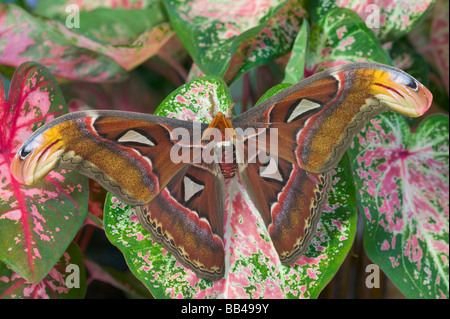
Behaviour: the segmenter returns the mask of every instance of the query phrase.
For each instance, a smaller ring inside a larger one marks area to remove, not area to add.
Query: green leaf
[[[405,295],[410,298],[449,298],[449,292],[449,120],[447,116],[438,115],[427,118],[413,134],[402,116],[395,113],[390,112],[381,115],[371,121],[355,139],[349,150],[356,184],[358,204],[365,222],[364,245],[369,258],[378,265]]]
[[[397,3],[390,0],[369,1],[353,0],[344,1],[332,0],[317,0],[311,2],[311,6],[310,10],[312,16],[313,24],[321,19],[325,14],[338,7],[350,9],[356,12],[377,37],[382,42],[392,41],[400,38],[411,31],[423,18],[429,9],[436,0],[420,0],[404,1]]]
[[[31,186],[21,185],[14,179],[10,171],[11,161],[20,146],[33,131],[54,118],[68,111],[61,93],[52,74],[41,65],[34,62],[29,62],[22,65],[16,70],[11,83],[8,100],[5,99],[2,82],[0,82],[0,145],[0,157],[0,259],[22,277],[31,282],[38,283],[52,268],[66,249],[82,225],[87,213],[88,197],[88,179],[76,173],[62,170],[52,172],[39,182]]]
[[[307,69],[306,71],[308,76],[324,69],[345,63],[366,61],[371,62],[376,62],[390,65],[391,61],[372,32],[366,26],[363,20],[352,10],[340,8],[336,8],[324,15],[317,25],[312,28],[310,35],[309,49],[307,57]]]
[[[86,292],[86,274],[84,266],[82,253],[80,249],[76,244],[72,243],[61,257],[57,263],[45,278],[37,284],[27,281],[15,273],[7,266],[0,261],[0,299],[82,299]]]
[[[309,23],[305,19],[295,41],[292,50],[291,55],[285,69],[285,77],[283,82],[286,83],[294,84],[301,81],[303,77],[304,70],[308,43],[309,31]]]
[[[243,0],[239,1],[231,0],[224,1],[214,4],[210,4],[202,1],[164,0],[172,27],[176,32],[198,67],[207,75],[223,77],[230,63],[232,57],[245,41],[259,34],[277,12],[286,4],[287,0],[275,0],[271,3],[261,2],[256,3]]]
[[[33,10],[33,14],[40,15],[53,18],[59,18],[64,19],[70,14],[65,10],[69,2],[76,4],[80,10],[89,11],[99,8],[131,9],[141,9],[149,7],[154,6],[155,2],[160,2],[153,0],[129,0],[125,1],[119,0],[104,0],[100,1],[84,0],[79,0],[75,2],[66,0],[39,0]]]
[[[153,6],[143,9],[120,9],[100,8],[89,11],[80,11],[80,27],[77,31],[88,34],[94,38],[108,44],[125,45],[130,43],[143,33],[163,23],[167,22],[163,12],[160,7],[159,2],[155,2]]]
[[[303,18],[306,14],[304,7],[304,0],[291,0],[286,3],[271,19],[263,29],[256,35],[243,42],[232,58],[229,66],[224,77],[225,82],[229,84],[233,83],[236,79],[255,66],[265,65],[279,57],[283,56],[290,53],[298,33],[301,28],[300,24],[304,29],[307,25],[307,20]]]
[[[257,105],[261,103],[265,100],[269,98],[287,88],[293,84],[290,83],[282,83],[273,87],[263,94],[256,104]]]
[[[105,82],[118,81],[125,78],[127,74],[114,60],[96,51],[92,47],[84,48],[73,43],[71,37],[67,37],[63,32],[72,33],[64,25],[56,21],[48,20],[33,16],[23,9],[12,4],[0,4],[0,64],[16,67],[30,60],[36,61],[46,66],[56,76],[69,79],[78,79],[93,82]]]
[[[232,100],[226,84],[218,78],[212,77],[201,77],[182,86],[170,94],[160,105],[155,112],[155,115],[170,117],[174,117],[179,119],[209,123],[212,119],[212,109],[221,111],[222,113],[227,114],[228,110],[232,103]],[[211,98],[215,105],[211,105]]]

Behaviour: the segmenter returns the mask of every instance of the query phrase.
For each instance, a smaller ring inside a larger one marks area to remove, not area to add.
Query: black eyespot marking
[[[26,147],[23,147],[21,151],[20,152],[20,157],[23,161],[31,152],[32,151],[28,151],[27,152]]]
[[[410,79],[410,81],[405,85],[411,88],[412,90],[417,91],[418,89],[417,83],[414,79]]]

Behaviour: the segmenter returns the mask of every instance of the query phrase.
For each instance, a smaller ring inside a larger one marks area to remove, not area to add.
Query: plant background
[[[24,62],[34,60],[44,65],[56,76],[69,111],[89,108],[98,109],[117,109],[153,113],[169,94],[188,81],[204,74],[222,77],[229,86],[238,113],[256,104],[267,90],[280,83],[293,83],[320,70],[349,61],[366,60],[392,64],[405,70],[433,90],[434,104],[426,116],[436,113],[448,114],[448,1],[379,1],[381,27],[370,29],[366,26],[371,17],[367,7],[372,1],[272,1],[268,7],[251,6],[244,1],[226,1],[208,5],[208,1],[192,1],[188,7],[184,1],[88,1],[0,1],[0,70],[7,92],[15,69]],[[89,181],[88,217],[66,252],[74,258],[84,258],[87,282],[86,298],[152,297],[145,287],[131,274],[122,254],[106,237],[102,228],[103,204],[106,194],[96,183]],[[367,289],[362,278],[366,278],[366,266],[372,263],[365,253],[363,242],[363,220],[359,217],[354,244],[339,271],[320,294],[318,298],[403,298],[403,293],[382,273],[381,289]],[[68,29],[64,26],[67,15],[62,9],[69,3],[80,6],[80,28]],[[0,282],[0,296],[11,294],[11,287],[25,284],[0,263],[0,274],[12,280],[5,284],[6,279]],[[39,297],[39,285],[29,284],[28,289],[34,292],[33,297]],[[411,128],[417,128],[420,121],[407,120]],[[14,9],[14,16],[4,14],[7,8]],[[448,206],[447,202],[447,238],[448,234]],[[447,190],[448,186],[448,165],[447,161]]]

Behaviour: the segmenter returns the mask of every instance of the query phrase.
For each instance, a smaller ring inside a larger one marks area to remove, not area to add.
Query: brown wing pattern
[[[277,129],[279,142],[277,146],[279,156],[311,172],[325,172],[336,166],[359,130],[373,117],[389,109],[410,116],[421,116],[429,107],[432,100],[431,94],[422,84],[406,73],[396,68],[374,63],[351,63],[319,73],[288,88],[234,119],[232,123],[235,128],[262,128],[273,129]],[[241,139],[246,140],[254,134],[248,134]]]
[[[310,173],[283,159],[271,157],[267,163],[258,162],[249,164],[240,174],[241,179],[255,205],[263,217],[274,245],[283,264],[288,265],[293,262],[305,252],[315,233],[316,226],[322,212],[323,207],[326,202],[327,194],[331,184],[331,173]]]
[[[181,137],[172,133],[175,128],[183,128],[188,136],[193,136],[193,123],[151,115],[114,111],[83,111],[69,114],[61,117],[45,125],[38,130],[26,141],[18,152],[11,167],[12,172],[19,181],[30,185],[56,167],[75,169],[99,182],[102,186],[113,193],[123,202],[132,205],[141,205],[147,203],[153,199],[177,173],[187,165],[189,161],[181,161],[177,163],[171,160],[171,151],[173,146],[178,143],[183,144],[189,155],[195,147],[194,141],[180,141]]]
[[[143,206],[138,207],[138,213],[139,219],[144,228],[151,232],[153,239],[160,243],[170,252],[185,266],[193,270],[199,277],[212,280],[216,280],[223,277],[225,267],[224,262],[223,227],[224,205],[224,181],[222,175],[214,168],[215,164],[190,164],[173,178],[155,199]]]
[[[224,274],[223,217],[224,210],[223,177],[216,163],[207,164],[193,160],[199,158],[197,151],[205,146],[195,139],[194,131],[206,132],[208,125],[150,115],[116,111],[83,111],[62,116],[38,129],[21,147],[12,162],[11,171],[17,180],[30,185],[56,167],[74,169],[94,179],[125,203],[138,206],[138,216],[144,227],[185,266],[190,268],[200,277],[213,280],[221,278]],[[430,107],[432,94],[420,83],[404,72],[388,66],[371,63],[351,63],[316,74],[277,94],[231,121],[219,116],[221,129],[234,127],[237,139],[235,147],[239,168],[239,175],[265,222],[275,247],[283,264],[290,264],[305,252],[314,234],[331,182],[330,170],[337,165],[356,134],[372,117],[389,109],[411,116],[420,116]],[[269,154],[267,161],[254,160],[257,154]],[[233,164],[227,164],[228,171],[234,171]]]

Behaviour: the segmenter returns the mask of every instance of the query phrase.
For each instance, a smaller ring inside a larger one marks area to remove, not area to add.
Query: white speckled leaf
[[[14,74],[9,91],[8,101],[6,99],[2,80],[0,79],[0,225],[0,260],[29,282],[39,283],[53,267],[75,236],[82,225],[87,213],[88,195],[88,179],[76,173],[63,170],[53,171],[35,185],[22,185],[14,179],[10,170],[11,162],[20,146],[33,131],[58,116],[67,112],[67,108],[55,79],[45,67],[35,62],[28,62],[21,65]]]
[[[171,25],[181,40],[196,64],[205,75],[223,77],[229,66],[232,70],[226,77],[228,82],[234,77],[244,72],[254,65],[262,64],[267,61],[288,52],[299,29],[304,11],[301,1],[274,0],[258,2],[250,0],[228,0],[216,2],[201,0],[196,0],[188,2],[180,0],[163,0],[170,19]]]
[[[341,8],[337,8],[326,13],[321,19],[316,26],[312,27],[309,41],[307,57],[307,64],[305,72],[305,77],[331,67],[350,62],[360,62],[364,61],[392,64],[389,58],[382,48],[374,34],[366,27],[365,23],[356,13],[349,9]]]
[[[391,279],[408,298],[449,298],[449,292],[449,121],[447,116],[438,115],[427,118],[412,134],[403,116],[390,112],[377,117],[355,138],[354,143],[349,150],[357,189],[358,203],[365,222],[365,231],[364,244],[368,255]]]
[[[65,252],[63,252],[60,258],[55,265],[42,280],[38,283],[29,282],[13,271],[5,264],[0,261],[0,299],[80,299],[84,297],[86,290],[86,276],[83,258],[83,255],[80,249],[75,243],[71,243]]]
[[[310,9],[314,20],[321,16],[329,10],[338,7],[351,9],[356,12],[377,37],[379,39],[384,42],[399,39],[413,29],[421,20],[423,16],[436,0],[379,0],[375,1],[371,0],[314,0]]]

